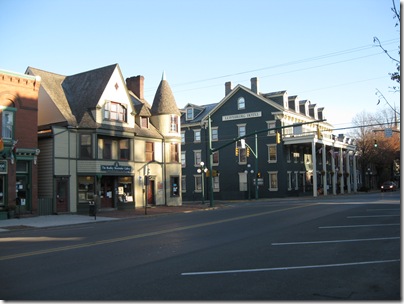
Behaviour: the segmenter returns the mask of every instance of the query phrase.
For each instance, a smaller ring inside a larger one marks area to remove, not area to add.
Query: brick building
[[[37,136],[38,106],[38,94],[40,86],[40,77],[31,76],[8,71],[0,70],[0,108],[1,112],[0,119],[1,130],[0,153],[0,209],[3,218],[7,217],[5,211],[9,211],[8,216],[12,216],[13,212],[16,208],[16,204],[21,205],[18,211],[25,212],[37,212],[37,157],[39,153]]]

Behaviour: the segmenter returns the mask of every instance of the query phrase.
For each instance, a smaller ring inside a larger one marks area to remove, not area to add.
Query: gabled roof
[[[70,108],[69,104],[62,86],[63,81],[65,80],[66,76],[61,75],[45,71],[32,67],[28,67],[26,73],[31,73],[34,75],[41,77],[41,85],[53,101],[55,105],[60,112],[63,116],[68,124],[72,126],[77,126],[77,121]]]
[[[212,104],[204,105],[200,106],[196,106],[194,107],[201,111],[197,115],[196,114],[192,120],[187,120],[183,119],[181,122],[181,125],[192,124],[201,122],[216,106],[219,103],[214,103]],[[191,107],[194,105],[192,104],[188,104],[184,107],[187,108]],[[184,114],[183,117],[185,116]]]
[[[145,117],[150,117],[151,115],[150,108],[151,108],[147,101],[144,99],[142,100],[137,97],[132,91],[129,91],[129,95],[134,106],[136,114],[137,115]]]
[[[156,92],[153,102],[151,110],[152,115],[174,114],[180,116],[181,114],[177,106],[171,89],[168,83],[165,79],[162,79]]]
[[[112,65],[108,66],[66,77],[62,84],[64,90],[71,109],[78,122],[82,120],[84,113],[95,108],[99,102],[100,98],[106,87],[114,71],[118,67],[117,63]]]

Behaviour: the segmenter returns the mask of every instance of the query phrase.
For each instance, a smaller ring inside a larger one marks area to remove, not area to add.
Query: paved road
[[[400,194],[396,192],[299,201],[295,200],[230,204],[222,209],[157,217],[112,221],[95,224],[8,232],[2,233],[0,239],[0,279],[2,283],[0,298],[7,300],[255,300],[400,300]]]

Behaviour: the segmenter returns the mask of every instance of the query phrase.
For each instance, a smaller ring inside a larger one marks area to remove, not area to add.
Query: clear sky
[[[30,66],[63,75],[71,75],[113,64],[118,63],[125,78],[138,75],[145,76],[145,97],[151,104],[163,72],[172,89],[178,106],[182,108],[188,103],[200,105],[219,102],[224,96],[226,81],[250,87],[250,78],[259,77],[260,91],[264,93],[283,90],[325,108],[325,118],[337,128],[351,125],[352,118],[363,110],[373,113],[389,106],[383,101],[377,106],[376,88],[382,92],[391,105],[400,106],[400,93],[391,93],[389,87],[396,84],[390,80],[388,73],[395,72],[395,64],[372,41],[376,35],[395,58],[399,58],[400,33],[393,17],[391,0],[221,0],[4,0],[0,0],[0,69],[23,73]],[[401,9],[399,0],[395,0],[397,8]]]

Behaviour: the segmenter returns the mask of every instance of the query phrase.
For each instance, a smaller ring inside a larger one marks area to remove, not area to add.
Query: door
[[[28,188],[28,176],[26,175],[18,174],[16,177],[16,192],[17,204],[21,205],[22,210],[31,211],[31,201],[30,192]]]
[[[153,180],[149,180],[149,185],[147,187],[147,204],[150,205],[154,205],[155,203],[154,191],[155,189],[155,181]]]
[[[103,176],[101,180],[101,208],[114,208],[114,195],[115,197],[114,188],[114,177],[110,176]]]
[[[68,212],[69,210],[68,188],[68,178],[62,178],[64,177],[60,178],[56,178],[56,211],[57,213],[62,212]]]

